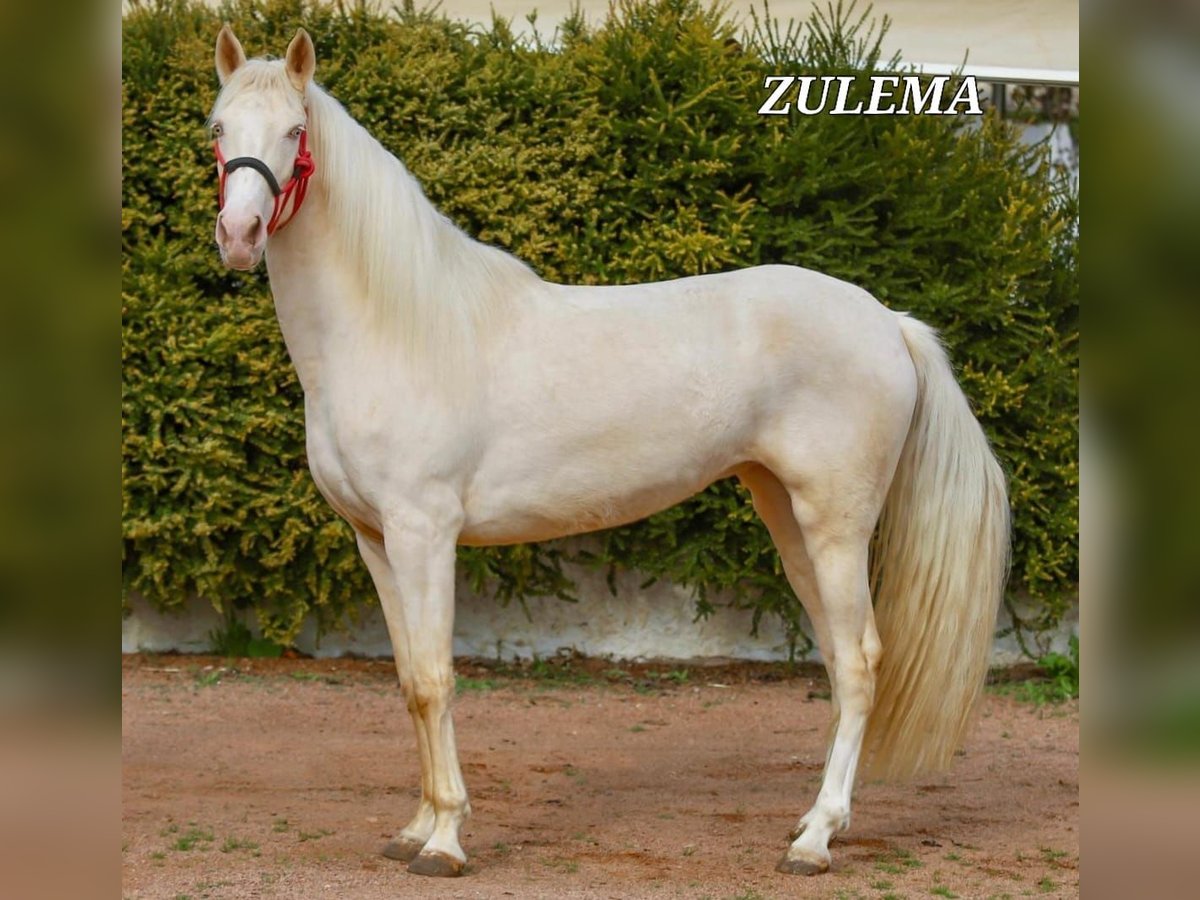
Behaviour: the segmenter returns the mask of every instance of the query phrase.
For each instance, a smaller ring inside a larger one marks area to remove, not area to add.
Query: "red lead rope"
[[[300,209],[306,194],[309,180],[315,171],[315,164],[307,147],[307,131],[303,130],[300,135],[297,155],[294,161],[292,176],[281,189],[276,190],[276,185],[272,179],[267,179],[274,193],[274,206],[272,216],[267,226],[267,234],[271,234],[288,223]],[[214,151],[218,165],[219,187],[219,210],[225,206],[226,161],[220,149],[219,141],[214,141]],[[291,199],[290,210],[286,218],[280,218]],[[261,161],[255,161],[254,169],[262,165]]]

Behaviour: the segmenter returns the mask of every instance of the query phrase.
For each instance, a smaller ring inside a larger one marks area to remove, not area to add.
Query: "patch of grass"
[[[284,833],[290,830],[291,826],[286,818],[276,818],[273,823],[272,827],[272,831],[276,833]]]
[[[223,666],[196,671],[194,675],[194,681],[197,687],[211,687],[220,683],[226,671]]]
[[[690,857],[696,853],[698,848],[694,845],[687,845],[682,848],[682,855],[686,857]]]
[[[333,686],[343,685],[342,679],[335,676],[327,674],[310,672],[292,672],[288,676],[294,680],[305,682],[318,682]]]
[[[630,727],[629,731],[633,733],[638,733],[646,731],[646,729],[643,725],[639,724],[635,724],[634,726]]]
[[[553,857],[542,860],[542,864],[547,867],[566,874],[575,874],[578,870],[579,866],[577,861],[560,857]]]
[[[748,888],[744,892],[731,896],[728,900],[767,900],[764,896],[752,888]]]
[[[462,676],[456,676],[456,693],[461,694],[471,692],[488,692],[496,689],[496,683],[494,680],[485,678],[473,678]]]
[[[297,835],[300,842],[304,842],[312,840],[318,840],[326,836],[329,836],[335,833],[333,830],[322,829],[312,832],[308,832],[300,830]]]
[[[876,890],[885,891],[891,890],[894,886],[893,882],[883,879],[881,879],[871,883],[871,887]]]
[[[1039,891],[1043,893],[1049,893],[1053,891],[1058,887],[1057,883],[1047,876],[1042,878],[1037,884]]]
[[[1057,850],[1047,847],[1042,847],[1040,850],[1046,862],[1054,863],[1068,856],[1068,852]]]
[[[537,681],[543,686],[552,687],[589,685],[595,683],[593,676],[587,671],[579,667],[571,655],[562,655],[550,658],[535,657],[527,663],[517,666],[512,674]]]
[[[211,830],[193,826],[177,838],[170,848],[180,852],[187,852],[196,848],[207,849],[214,839],[214,835]]]
[[[933,895],[948,898],[957,898],[958,896],[949,888],[943,885],[936,885],[929,891]]]
[[[155,851],[150,854],[150,859],[157,861],[161,861],[166,859],[166,853],[163,851]]]
[[[234,658],[277,658],[283,655],[284,646],[264,638],[256,638],[247,626],[239,620],[228,617],[224,626],[210,631],[208,636],[211,650],[214,654]]]
[[[511,853],[511,847],[506,843],[502,842],[498,842],[493,845],[493,851],[497,853],[498,856],[505,857]]]
[[[222,853],[228,853],[240,850],[259,851],[259,844],[251,840],[237,838],[230,836],[225,839],[220,849]]]
[[[952,851],[945,854],[944,857],[947,861],[961,861],[962,857],[956,852]]]
[[[994,687],[996,693],[1038,706],[1062,704],[1079,696],[1079,642],[1077,636],[1071,636],[1067,655],[1055,652],[1047,653],[1038,659],[1040,675],[1026,680],[1001,684]]]
[[[684,669],[677,669],[667,672],[647,672],[647,677],[661,681],[669,681],[679,685],[689,682],[689,673]]]
[[[923,867],[923,863],[913,855],[911,851],[901,848],[895,848],[885,855],[876,855],[875,868],[883,873],[893,875],[901,875],[905,870]]]

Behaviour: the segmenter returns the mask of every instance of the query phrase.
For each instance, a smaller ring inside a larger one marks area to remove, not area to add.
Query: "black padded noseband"
[[[272,192],[273,196],[277,197],[281,194],[281,189],[272,171],[262,160],[252,157],[238,157],[224,163],[224,172],[226,176],[230,173],[240,168],[252,168],[261,174],[267,182]]]

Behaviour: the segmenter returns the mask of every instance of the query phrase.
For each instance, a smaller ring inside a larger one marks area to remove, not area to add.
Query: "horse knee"
[[[415,676],[408,682],[403,685],[404,694],[410,714],[424,718],[434,711],[444,709],[448,704],[454,690],[454,682],[452,674],[449,678],[439,676],[425,677]]]

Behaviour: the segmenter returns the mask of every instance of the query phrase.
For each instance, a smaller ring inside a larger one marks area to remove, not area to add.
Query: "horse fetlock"
[[[397,840],[402,839],[413,841],[419,841],[422,845],[433,833],[436,822],[436,811],[432,803],[423,798],[417,811],[397,836]]]
[[[789,833],[788,837],[789,841],[796,841],[806,831],[810,824],[810,821],[814,811],[810,810],[799,819],[796,825]]]
[[[827,831],[832,834],[845,831],[849,827],[851,812],[849,808],[838,804],[828,806],[821,810],[821,820],[824,824]]]

